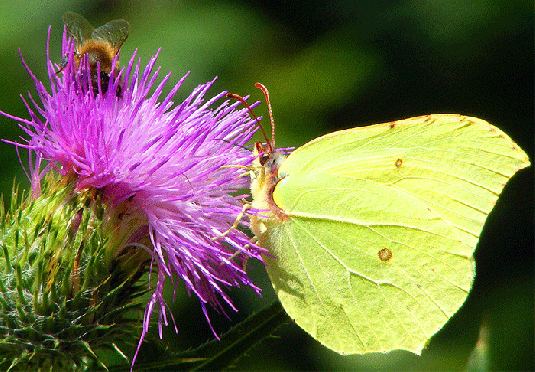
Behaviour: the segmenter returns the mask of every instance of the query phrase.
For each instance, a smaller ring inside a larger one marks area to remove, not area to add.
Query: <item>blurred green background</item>
[[[337,129],[361,126],[430,113],[458,113],[483,118],[505,131],[533,158],[534,97],[533,2],[508,0],[472,0],[287,1],[126,1],[2,1],[0,11],[0,110],[26,118],[28,114],[18,95],[33,91],[33,84],[20,62],[18,47],[37,78],[46,80],[46,31],[51,24],[51,59],[58,64],[61,60],[62,14],[67,11],[81,13],[96,27],[118,17],[130,21],[131,32],[121,51],[123,65],[136,48],[143,65],[161,47],[157,65],[162,66],[162,76],[172,70],[174,82],[190,70],[192,72],[177,97],[183,99],[194,86],[219,76],[212,94],[225,90],[242,95],[251,94],[254,100],[264,99],[253,83],[262,82],[270,90],[277,131],[277,147],[298,146],[320,135]],[[505,189],[483,232],[476,254],[477,268],[476,282],[466,304],[434,339],[421,357],[401,352],[363,356],[340,356],[325,349],[293,324],[283,327],[237,362],[235,370],[528,370],[533,369],[534,337],[534,306],[533,172],[531,168],[515,176]],[[179,292],[173,310],[179,331],[177,336],[171,326],[165,330],[165,340],[175,350],[191,347],[212,338],[196,299]],[[214,312],[210,314],[219,333],[276,299],[262,266],[255,263],[250,273],[263,289],[263,298],[256,297],[249,289],[232,291],[239,313],[229,312],[230,320]],[[8,198],[14,177],[28,187],[13,146],[0,143],[1,190]],[[0,138],[14,140],[23,134],[13,121],[0,117]],[[479,340],[477,350],[473,352],[481,326],[487,336]],[[266,116],[266,107],[263,103],[255,112]],[[151,357],[148,348],[142,348],[142,359]]]

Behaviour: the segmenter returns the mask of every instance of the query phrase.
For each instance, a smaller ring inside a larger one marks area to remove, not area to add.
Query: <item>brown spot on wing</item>
[[[392,251],[387,248],[383,248],[378,252],[378,256],[381,261],[385,262],[389,261],[392,257],[393,255]]]

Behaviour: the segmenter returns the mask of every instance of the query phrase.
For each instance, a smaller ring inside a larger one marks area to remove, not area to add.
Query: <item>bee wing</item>
[[[86,40],[90,38],[94,29],[92,25],[82,16],[78,14],[72,12],[68,12],[63,15],[63,21],[69,35],[71,37],[75,39],[78,46],[82,44]]]
[[[114,20],[109,22],[104,25],[99,27],[92,32],[91,37],[93,39],[100,39],[105,41],[111,44],[115,51],[116,54],[129,34],[130,28],[129,24],[126,20],[120,19],[118,20]]]

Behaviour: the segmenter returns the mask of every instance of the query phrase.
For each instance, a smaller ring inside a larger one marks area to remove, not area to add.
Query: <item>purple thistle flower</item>
[[[124,250],[143,246],[151,256],[151,267],[157,268],[157,283],[145,311],[142,334],[132,364],[149,327],[149,320],[154,309],[158,309],[160,338],[163,324],[167,325],[166,304],[162,294],[165,280],[170,280],[176,287],[179,283],[172,275],[183,280],[189,293],[194,292],[209,323],[206,303],[223,312],[220,299],[236,310],[225,291],[227,287],[249,286],[259,294],[260,290],[251,282],[244,269],[247,259],[253,257],[262,260],[263,250],[250,242],[246,234],[236,229],[221,236],[235,221],[242,209],[241,196],[232,194],[248,185],[243,166],[251,164],[252,156],[244,147],[256,129],[246,110],[236,110],[239,103],[226,101],[215,107],[215,102],[224,96],[225,91],[206,101],[204,97],[214,81],[198,86],[182,104],[175,105],[172,99],[186,77],[182,78],[162,101],[158,100],[171,75],[167,74],[150,95],[160,68],[153,73],[157,55],[153,57],[142,73],[134,54],[126,67],[117,74],[112,71],[107,91],[94,94],[87,60],[83,58],[78,68],[74,60],[74,45],[64,32],[62,49],[68,61],[60,75],[47,54],[50,91],[31,72],[27,65],[23,62],[35,83],[40,104],[30,95],[31,104],[24,100],[32,120],[5,115],[16,120],[29,138],[15,144],[35,154],[39,166],[41,159],[48,161],[47,167],[31,166],[33,193],[38,193],[39,181],[45,173],[54,169],[62,176],[74,179],[79,190],[91,188],[100,190],[108,212],[115,217],[117,240],[123,242],[114,254],[118,258]]]

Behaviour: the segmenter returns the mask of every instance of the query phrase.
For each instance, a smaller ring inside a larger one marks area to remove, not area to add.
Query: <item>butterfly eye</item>
[[[268,162],[270,158],[270,154],[266,153],[264,153],[260,155],[259,158],[260,165],[265,166],[267,162]]]

